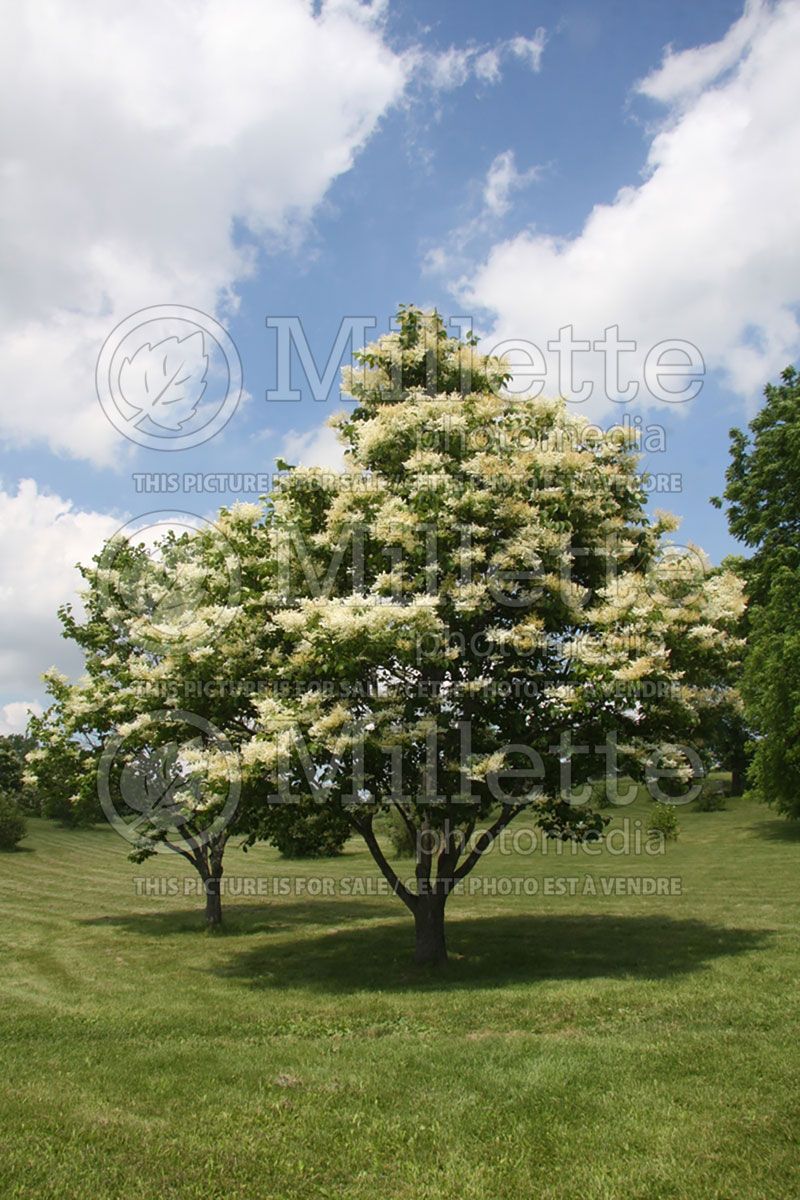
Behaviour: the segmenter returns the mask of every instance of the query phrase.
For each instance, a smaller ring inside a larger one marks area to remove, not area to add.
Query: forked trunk
[[[444,924],[445,897],[433,894],[418,896],[414,910],[416,943],[415,948],[415,962],[420,965],[435,966],[444,966],[447,962],[447,953]]]

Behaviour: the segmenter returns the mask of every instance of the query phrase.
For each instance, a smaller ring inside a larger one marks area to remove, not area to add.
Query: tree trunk
[[[444,924],[445,896],[433,894],[423,894],[418,896],[414,910],[416,943],[415,948],[415,962],[420,965],[433,966],[444,966],[447,962],[447,953]]]
[[[218,929],[222,923],[221,885],[221,871],[218,875],[210,875],[204,879],[204,886],[206,899],[205,914],[207,927],[211,930]]]
[[[746,788],[747,759],[743,750],[737,750],[734,755],[731,765],[731,796],[742,796]]]

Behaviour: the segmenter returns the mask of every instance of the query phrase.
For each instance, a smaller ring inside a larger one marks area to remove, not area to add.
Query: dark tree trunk
[[[222,923],[221,880],[221,871],[218,875],[210,875],[204,879],[204,885],[206,898],[205,913],[207,928],[212,929],[218,929]]]
[[[741,751],[737,750],[731,762],[731,796],[742,796],[746,787],[747,758],[743,750]]]
[[[420,965],[435,966],[444,966],[447,962],[447,953],[444,924],[445,896],[433,894],[423,894],[418,897],[414,910],[416,943],[415,948],[415,962]]]

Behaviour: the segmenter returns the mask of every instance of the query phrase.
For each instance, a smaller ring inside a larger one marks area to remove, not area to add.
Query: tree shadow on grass
[[[763,948],[772,931],[723,927],[700,920],[652,915],[622,916],[614,914],[517,914],[448,918],[447,929],[450,963],[442,972],[414,966],[412,917],[385,900],[334,898],[307,901],[228,904],[223,931],[213,936],[232,939],[232,956],[213,972],[257,988],[293,987],[322,992],[495,986],[508,983],[597,977],[661,979],[706,969],[713,960]],[[201,906],[194,909],[119,914],[85,919],[81,925],[115,928],[146,938],[181,935],[204,936],[205,924]],[[234,939],[259,934],[268,938],[245,950],[234,946]]]
[[[411,920],[387,920],[261,944],[236,955],[214,973],[266,989],[289,986],[323,992],[350,992],[355,991],[494,986],[507,983],[604,977],[632,977],[656,980],[706,969],[712,960],[765,947],[771,931],[738,929],[712,925],[701,920],[646,916],[586,915],[517,915],[454,919],[448,922],[449,965],[442,971],[430,971],[412,964],[413,930]]]
[[[326,926],[338,928],[375,917],[386,917],[393,914],[385,901],[381,903],[360,898],[358,905],[320,898],[310,902],[227,903],[223,905],[224,926],[214,936],[248,936],[256,934],[288,932],[300,926],[304,928]],[[124,913],[83,919],[78,923],[88,926],[113,927],[147,937],[163,937],[184,934],[198,935],[207,931],[201,899],[197,899],[197,907],[146,912]]]
[[[787,843],[800,842],[800,821],[794,821],[786,818],[761,821],[753,827],[754,834],[766,840]]]

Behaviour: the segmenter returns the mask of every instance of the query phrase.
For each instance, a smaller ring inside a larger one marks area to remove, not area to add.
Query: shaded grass
[[[450,901],[448,971],[432,976],[410,964],[411,921],[394,897],[338,894],[343,881],[376,877],[368,856],[353,843],[338,861],[287,864],[266,848],[228,854],[227,876],[299,879],[327,875],[340,885],[331,896],[290,895],[229,901],[226,933],[206,936],[197,898],[135,895],[134,877],[184,877],[183,864],[168,858],[133,867],[111,830],[72,832],[31,820],[27,854],[6,856],[0,864],[0,1060],[0,1194],[11,1196],[176,1197],[517,1198],[789,1197],[800,1193],[797,1153],[798,839],[764,810],[733,799],[724,813],[681,813],[681,836],[663,855],[489,855],[478,877],[498,879],[675,877],[680,895],[462,895]],[[638,803],[623,814],[630,820],[646,816]]]

